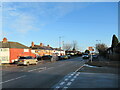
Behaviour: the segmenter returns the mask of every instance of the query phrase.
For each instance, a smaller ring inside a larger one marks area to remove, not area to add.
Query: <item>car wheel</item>
[[[34,64],[37,65],[39,63],[37,62]]]
[[[26,66],[29,66],[29,62],[27,62]]]
[[[17,64],[17,66],[20,66],[20,64]]]

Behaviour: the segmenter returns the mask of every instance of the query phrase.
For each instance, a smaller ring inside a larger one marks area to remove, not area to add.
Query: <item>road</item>
[[[2,82],[0,82],[0,83],[2,86],[2,88],[50,88],[52,87],[57,83],[66,75],[77,70],[80,67],[87,61],[85,59],[84,61],[81,57],[77,57],[77,58],[65,60],[58,61],[51,63],[52,62],[42,64],[40,63],[36,64],[38,65],[22,66],[17,66],[7,67],[2,69]]]

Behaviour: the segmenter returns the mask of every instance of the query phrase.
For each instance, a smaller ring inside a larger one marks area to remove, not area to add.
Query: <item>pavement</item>
[[[102,67],[92,66],[85,64],[84,64],[82,68],[81,68],[76,72],[69,73],[68,75],[67,75],[60,81],[54,86],[51,88],[62,89],[60,88],[67,89],[73,89],[88,88],[117,88],[119,87],[118,83],[120,78],[118,74],[118,68],[108,67]]]

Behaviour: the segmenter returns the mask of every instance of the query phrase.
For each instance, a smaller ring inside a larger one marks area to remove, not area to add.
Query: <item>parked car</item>
[[[38,61],[42,60],[42,56],[38,56],[37,59]]]
[[[44,60],[48,60],[52,58],[52,56],[50,55],[44,55],[46,56],[42,56],[43,61]]]
[[[68,59],[68,56],[66,55],[61,55],[63,56],[58,56],[60,60],[64,59]]]
[[[98,58],[98,55],[92,55],[93,58]]]
[[[84,59],[89,59],[89,55],[87,54],[83,54],[82,57]]]
[[[23,56],[18,59],[18,63],[16,64],[21,65],[27,65],[27,66],[31,64],[35,64],[35,66],[38,62],[39,61],[35,58],[31,56]]]
[[[71,55],[67,55],[68,57],[69,60],[71,57]]]

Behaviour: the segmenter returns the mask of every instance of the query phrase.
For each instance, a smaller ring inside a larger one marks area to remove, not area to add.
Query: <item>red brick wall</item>
[[[10,63],[12,63],[12,60],[17,59],[18,59],[19,56],[31,56],[35,57],[35,54],[31,53],[31,50],[29,48],[29,52],[24,52],[24,49],[11,48],[10,51]]]

